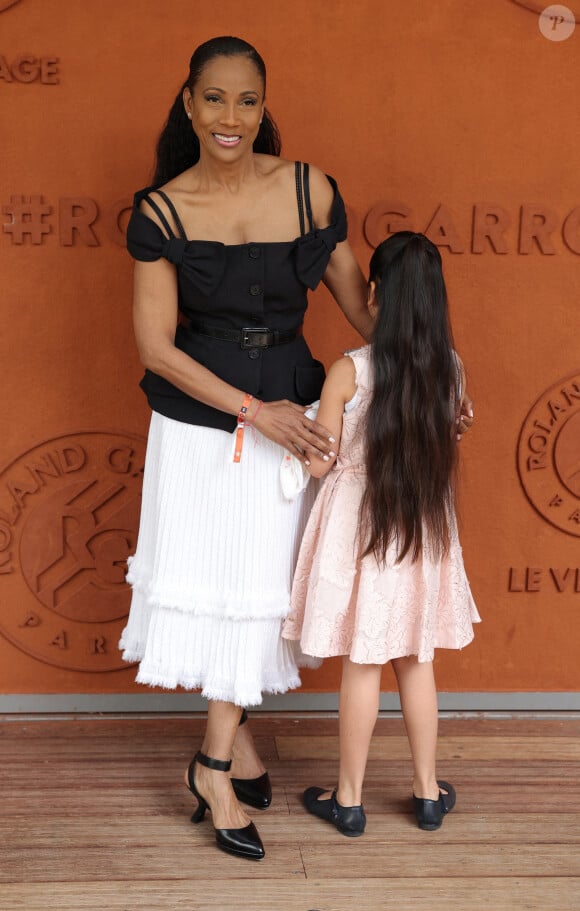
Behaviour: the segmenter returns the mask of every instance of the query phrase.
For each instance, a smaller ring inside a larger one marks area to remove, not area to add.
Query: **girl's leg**
[[[336,799],[344,807],[359,806],[362,802],[362,789],[372,734],[376,723],[379,705],[381,670],[381,665],[365,665],[353,663],[346,655],[343,659],[343,666],[340,696],[339,719],[340,757],[339,780]]]
[[[414,767],[413,792],[416,797],[434,800],[439,798],[439,788],[436,776],[436,758],[438,719],[437,695],[432,662],[419,663],[415,655],[391,660],[397,679],[403,716],[409,741]]]
[[[250,823],[250,819],[241,807],[236,798],[228,774],[207,768],[196,762],[195,769],[195,783],[200,793],[207,801],[211,808],[214,827],[218,829],[237,829],[244,828]],[[237,734],[241,711],[240,707],[229,703],[210,701],[208,705],[208,717],[206,730],[201,750],[205,755],[215,759],[229,761],[232,757],[233,745]]]

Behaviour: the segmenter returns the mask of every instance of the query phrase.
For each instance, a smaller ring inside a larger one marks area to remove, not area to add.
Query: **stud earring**
[[[187,116],[191,121],[192,117],[192,114],[189,112],[187,112]]]

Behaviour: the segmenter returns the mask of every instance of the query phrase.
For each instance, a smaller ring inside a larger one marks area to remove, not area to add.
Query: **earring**
[[[191,121],[192,117],[192,114],[189,112],[187,112],[187,116]]]

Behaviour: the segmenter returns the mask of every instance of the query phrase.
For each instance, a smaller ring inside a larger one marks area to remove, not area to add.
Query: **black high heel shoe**
[[[244,779],[232,778],[231,780],[234,791],[239,800],[257,809],[266,809],[270,806],[272,799],[272,789],[268,771],[262,775],[253,779]],[[248,719],[247,711],[244,708],[239,722],[239,726],[245,724]]]
[[[437,782],[440,789],[439,798],[435,800],[430,799],[418,798],[413,794],[413,802],[416,819],[420,829],[431,831],[437,830],[442,826],[443,816],[452,810],[456,802],[456,791],[450,783],[441,780]]]
[[[357,837],[365,833],[366,819],[363,806],[344,807],[337,801],[335,789],[330,798],[323,800],[317,798],[326,791],[322,787],[310,787],[303,794],[304,805],[308,812],[322,819],[332,823],[342,834],[351,837]]]
[[[252,821],[248,826],[241,829],[218,829],[214,827],[217,845],[223,850],[231,854],[242,857],[259,860],[265,856],[265,850],[255,825]],[[198,751],[190,764],[188,770],[188,779],[189,789],[198,801],[198,806],[191,818],[192,823],[200,823],[204,818],[206,810],[212,809],[199,792],[195,784],[195,763],[199,764],[216,771],[229,772],[231,765],[231,761],[216,760]]]

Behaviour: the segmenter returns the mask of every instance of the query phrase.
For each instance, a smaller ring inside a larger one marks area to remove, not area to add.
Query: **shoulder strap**
[[[314,225],[311,206],[309,182],[309,163],[304,163],[304,173],[303,177],[304,185],[304,196],[306,212],[310,231],[314,231]]]
[[[145,195],[143,198],[150,206],[155,212],[159,218],[166,231],[169,238],[175,237],[175,235],[171,227],[164,214],[160,208],[154,200],[149,195]]]
[[[303,207],[302,175],[300,161],[295,161],[295,170],[296,192],[301,236],[305,235],[305,223]]]
[[[187,236],[177,212],[175,207],[173,203],[169,197],[161,190],[155,190],[160,195],[167,205],[171,213],[180,235],[182,239],[187,240]]]
[[[314,226],[311,207],[309,183],[309,164],[295,161],[295,172],[296,190],[301,236],[306,233],[304,211],[305,209],[310,231],[314,231]],[[304,169],[302,175],[302,168]]]

